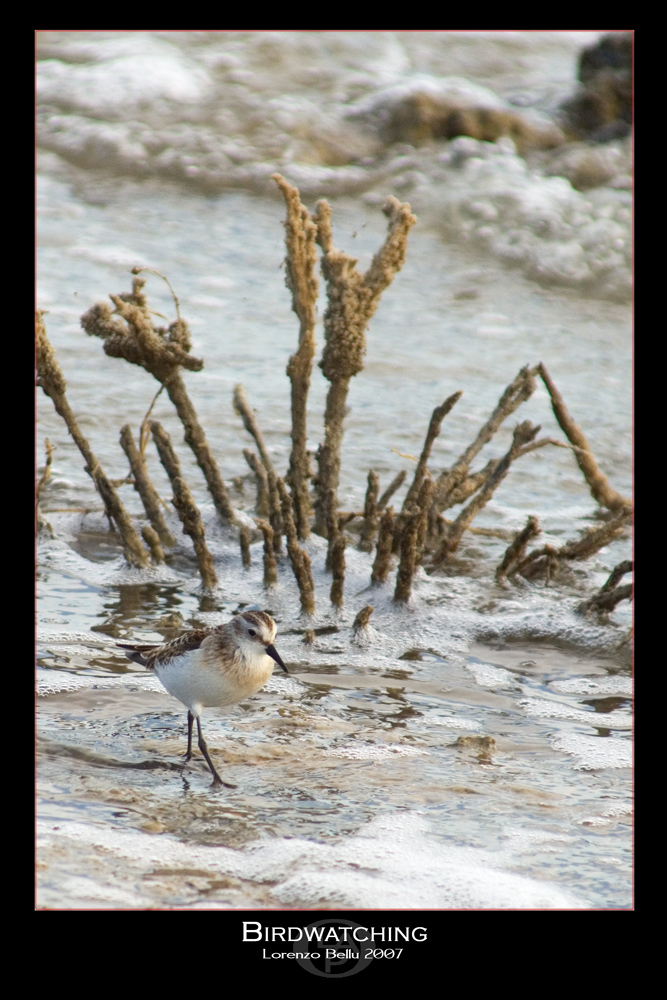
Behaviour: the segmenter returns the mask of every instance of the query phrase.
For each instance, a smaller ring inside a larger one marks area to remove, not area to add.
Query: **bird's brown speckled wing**
[[[211,634],[211,629],[200,629],[190,631],[166,643],[157,645],[153,644],[116,644],[124,650],[129,658],[153,670],[158,663],[167,663],[175,657],[199,648],[204,640]]]

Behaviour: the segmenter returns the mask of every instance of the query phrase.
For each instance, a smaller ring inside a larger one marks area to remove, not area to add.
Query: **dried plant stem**
[[[302,609],[306,613],[310,615],[314,613],[315,608],[314,591],[314,585],[309,557],[306,551],[299,546],[293,516],[291,499],[282,479],[277,478],[277,486],[281,502],[282,516],[287,543],[287,547],[294,574],[298,584]]]
[[[471,496],[482,486],[497,467],[499,459],[491,459],[484,468],[473,474],[469,474],[450,490],[447,497],[447,508],[452,507],[465,502]],[[518,450],[515,459],[523,456],[537,449],[550,445],[577,451],[576,446],[550,438],[542,438],[523,446]]]
[[[509,416],[526,400],[531,396],[535,388],[534,370],[525,365],[505,390],[489,419],[480,430],[474,441],[459,457],[452,467],[441,474],[436,483],[435,503],[440,511],[446,509],[461,501],[452,499],[453,493],[467,476],[470,463],[483,447],[494,435],[504,420]]]
[[[600,611],[611,612],[621,600],[633,600],[633,584],[627,584],[604,594],[599,594],[590,600],[590,607]]]
[[[333,577],[330,593],[330,599],[332,604],[339,608],[343,606],[344,579],[345,577],[345,559],[346,537],[344,533],[340,532],[337,536],[331,550],[331,566]]]
[[[395,520],[393,507],[389,507],[383,513],[380,523],[376,552],[371,577],[371,584],[377,585],[385,582],[391,567],[391,561],[394,533],[394,524]]]
[[[360,550],[367,552],[372,552],[378,528],[377,501],[379,490],[379,478],[376,472],[371,469],[368,475],[368,484],[365,501],[364,512],[364,520],[361,533],[359,545]]]
[[[400,558],[393,601],[399,603],[408,601],[411,594],[412,581],[417,564],[417,542],[421,512],[416,506],[403,512],[404,522],[400,544]]]
[[[607,479],[598,467],[587,440],[580,427],[574,422],[567,409],[560,393],[543,364],[539,363],[538,371],[551,397],[553,411],[560,426],[570,442],[575,446],[574,452],[578,464],[589,486],[591,494],[600,505],[614,511],[621,509],[631,509],[632,501],[619,493],[611,487]]]
[[[380,513],[385,509],[390,498],[400,487],[403,483],[407,475],[406,470],[401,470],[394,478],[380,497],[377,504],[377,512]]]
[[[234,409],[241,418],[247,432],[251,434],[257,445],[263,465],[266,471],[269,496],[269,517],[274,533],[274,550],[278,556],[281,552],[281,537],[283,530],[281,515],[281,502],[277,487],[277,476],[262,434],[244,388],[241,384],[235,385],[233,400]]]
[[[166,384],[167,392],[185,428],[184,440],[194,453],[197,463],[202,471],[219,516],[231,523],[235,523],[236,519],[228,494],[217,464],[210,451],[203,429],[199,423],[193,406],[187,394],[179,373],[174,380]]]
[[[438,565],[457,549],[462,536],[473,520],[490,499],[496,489],[508,473],[511,463],[518,455],[522,447],[530,442],[539,432],[540,426],[534,426],[525,420],[514,429],[512,445],[504,457],[500,459],[484,485],[449,527],[445,538],[434,560],[434,565]]]
[[[99,464],[80,428],[66,397],[66,383],[52,346],[48,339],[41,312],[36,317],[36,348],[38,383],[53,402],[55,409],[65,422],[72,437],[86,462],[85,470],[91,477],[102,499],[107,516],[117,527],[126,559],[130,565],[139,568],[146,568],[151,560],[118,495]]]
[[[517,533],[511,544],[507,549],[503,558],[496,571],[496,582],[501,582],[517,569],[518,565],[525,555],[526,549],[530,541],[540,533],[540,527],[537,517],[530,515],[523,529]]]
[[[585,559],[607,545],[622,534],[628,523],[630,515],[629,511],[623,509],[614,519],[607,522],[599,528],[591,528],[580,539],[567,543],[558,550],[559,557],[567,559]]]
[[[233,400],[234,410],[241,418],[246,430],[254,439],[258,448],[262,462],[267,472],[275,470],[264,441],[264,439],[247,396],[246,390],[242,384],[237,384],[234,389]]]
[[[46,458],[44,470],[38,482],[36,489],[36,502],[38,505],[43,489],[50,478],[51,472],[53,449],[48,438],[46,438],[44,443],[45,447]]]
[[[558,549],[548,545],[531,553],[518,563],[517,571],[527,578],[532,578],[544,572],[551,575],[559,560],[568,559],[586,559],[621,535],[626,527],[630,516],[628,511],[624,510],[612,520],[607,522],[599,528],[593,528],[588,531],[578,540],[569,542]]]
[[[159,397],[166,387],[162,384],[155,394],[143,419],[140,426],[140,438],[139,449],[143,457],[147,446],[150,439],[150,418],[155,405]]]
[[[175,546],[175,541],[165,522],[159,497],[149,477],[143,457],[135,443],[129,424],[125,424],[121,430],[120,439],[121,445],[129,461],[134,481],[134,487],[139,493],[147,516],[162,545],[169,547]]]
[[[269,471],[267,475],[269,494],[269,520],[273,530],[273,545],[276,556],[281,556],[283,552],[282,543],[282,537],[284,530],[281,499],[278,489],[277,482],[278,478],[274,471]]]
[[[356,519],[364,517],[364,511],[337,511],[337,526],[340,531],[350,522]]]
[[[273,546],[273,530],[268,522],[262,519],[256,519],[256,523],[258,527],[262,532],[264,540],[264,549],[263,553],[264,569],[264,586],[268,589],[276,584],[278,579],[277,566]]]
[[[613,570],[606,582],[594,596],[588,600],[583,602],[579,607],[580,612],[588,614],[592,610],[611,612],[621,600],[632,599],[633,595],[633,584],[628,584],[621,587],[616,586],[622,577],[633,570],[633,563],[629,559],[618,564]]]
[[[435,483],[429,474],[423,481],[420,489],[417,501],[417,505],[420,511],[420,517],[418,525],[417,548],[417,556],[418,560],[422,560],[432,501],[435,489]]]
[[[326,491],[332,489],[337,493],[340,476],[340,458],[349,381],[363,369],[366,328],[378,305],[381,295],[404,264],[409,230],[416,220],[407,204],[402,204],[390,196],[383,209],[389,220],[388,234],[383,245],[375,255],[367,272],[363,275],[356,269],[357,259],[334,248],[331,225],[331,209],[327,201],[319,201],[314,219],[317,225],[317,241],[324,252],[321,265],[327,286],[328,304],[324,319],[325,343],[320,367],[331,384],[327,397],[325,416],[325,438],[318,454],[318,498],[314,531],[325,535],[326,526],[322,508],[322,501]]]
[[[316,273],[317,254],[316,247],[317,226],[300,200],[298,189],[291,185],[278,173],[271,175],[282,192],[287,206],[286,233],[286,284],[292,295],[292,307],[300,322],[298,350],[289,359],[287,373],[291,381],[292,447],[288,476],[294,507],[297,532],[300,539],[306,539],[310,533],[309,517],[311,509],[309,493],[309,481],[312,476],[307,449],[307,400],[315,351],[316,304],[318,295],[318,281]]]
[[[180,367],[196,372],[203,368],[203,361],[190,355],[191,342],[187,324],[180,317],[166,329],[154,329],[143,288],[146,279],[134,277],[132,293],[109,296],[116,307],[116,316],[107,303],[98,303],[81,317],[82,328],[90,335],[103,339],[105,353],[112,357],[119,357],[146,369],[164,386],[184,426],[186,442],[191,449],[204,476],[218,513],[223,520],[234,522],[235,516],[220,471],[213,457],[180,373]]]
[[[433,444],[440,433],[443,420],[463,394],[461,390],[447,398],[444,403],[434,409],[429,424],[425,440],[412,483],[404,501],[403,508],[406,509],[415,503],[427,472],[427,468]]]
[[[242,559],[242,563],[245,568],[249,568],[252,564],[250,548],[250,532],[246,524],[239,524],[239,535],[240,547]]]
[[[266,470],[261,462],[254,453],[248,449],[244,449],[243,454],[251,470],[255,473],[257,486],[257,498],[255,508],[258,517],[265,519],[269,513],[269,497],[268,478]]]
[[[362,629],[366,628],[369,622],[371,616],[374,610],[374,606],[370,605],[366,605],[359,611],[354,620],[352,628],[355,633]]]
[[[162,464],[169,477],[172,486],[173,496],[172,502],[183,525],[183,532],[192,539],[203,585],[206,589],[213,589],[217,584],[217,577],[215,573],[212,557],[205,540],[205,531],[200,514],[188,487],[181,475],[180,465],[172,446],[170,437],[158,421],[152,421],[151,430]]]
[[[612,591],[623,576],[628,573],[633,572],[633,564],[632,560],[625,560],[615,566],[606,582],[599,591],[600,594],[606,593]]]
[[[436,485],[430,476],[423,480],[416,503],[401,514],[403,525],[400,541],[400,558],[394,596],[394,602],[407,602],[410,597],[414,573],[422,558],[429,514]]]
[[[326,530],[326,536],[328,540],[328,545],[327,554],[325,562],[325,569],[328,571],[332,569],[332,556],[333,548],[341,531],[339,515],[336,509],[336,495],[334,490],[330,489],[325,494],[323,500],[323,509],[325,518]]]
[[[344,420],[347,410],[346,402],[350,379],[341,377],[331,384],[327,397],[324,419],[325,423],[325,442],[318,448],[317,459],[319,470],[317,481],[317,499],[315,505],[315,521],[313,530],[327,538],[325,506],[327,504],[337,510],[337,491],[340,475],[340,456],[344,427]],[[333,502],[324,499],[333,490]]]
[[[150,526],[146,525],[141,528],[141,534],[149,549],[151,555],[151,559],[154,564],[163,564],[165,560],[164,552],[157,532]]]
[[[450,507],[463,503],[473,495],[489,478],[497,467],[500,459],[491,459],[484,468],[473,474],[469,474],[448,492],[447,506]]]
[[[418,461],[412,483],[409,488],[395,527],[394,540],[394,551],[398,551],[405,526],[410,516],[409,512],[416,504],[421,507],[418,500],[423,484],[429,476],[428,469],[428,464],[433,444],[440,433],[443,419],[451,410],[461,396],[463,391],[458,391],[450,396],[444,403],[433,410],[422,451]],[[421,537],[419,548],[423,549],[424,540],[428,524],[428,510],[425,510],[425,518],[420,529]],[[435,491],[430,489],[431,497]]]

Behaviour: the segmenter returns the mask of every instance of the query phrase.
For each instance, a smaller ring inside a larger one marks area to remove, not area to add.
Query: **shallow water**
[[[304,621],[289,566],[281,566],[279,586],[267,595],[262,588],[261,545],[252,546],[253,567],[243,569],[235,535],[220,527],[168,403],[159,398],[153,414],[168,428],[203,512],[221,586],[212,597],[203,596],[185,538],[170,566],[141,573],[126,568],[75,447],[46,397],[37,396],[39,462],[45,436],[55,445],[53,473],[42,506],[56,537],[41,540],[38,555],[38,905],[55,908],[278,908],[627,907],[631,905],[631,683],[627,637],[632,612],[624,601],[607,622],[584,619],[575,609],[632,550],[625,537],[574,568],[569,583],[499,589],[492,576],[508,541],[469,533],[447,575],[418,577],[409,609],[392,604],[393,582],[370,592],[370,557],[348,546],[344,611],[331,609],[322,539],[309,540],[317,590],[315,622]],[[255,491],[241,452],[251,444],[230,404],[235,383],[244,383],[277,468],[285,470],[289,452],[289,383],[284,368],[296,345],[297,329],[282,271],[284,206],[278,198],[229,188],[212,194],[155,179],[113,178],[46,154],[38,181],[38,301],[68,383],[69,399],[100,461],[112,479],[127,474],[117,432],[126,421],[137,430],[156,390],[149,375],[108,357],[79,327],[79,315],[110,292],[129,291],[131,265],[148,264],[170,277],[205,369],[185,379],[236,506],[251,513]],[[419,453],[432,409],[458,388],[465,390],[435,446],[430,468],[440,472],[465,448],[521,366],[544,361],[614,488],[631,493],[631,317],[628,305],[573,286],[543,286],[523,267],[508,269],[491,247],[443,234],[435,208],[439,195],[433,184],[430,202],[416,184],[419,221],[411,233],[407,263],[385,294],[369,329],[366,368],[352,383],[343,453],[341,506],[360,509],[369,467],[379,472],[382,488]],[[204,716],[204,731],[217,763],[238,789],[213,792],[200,755],[184,767],[185,711],[151,676],[118,654],[115,638],[159,641],[184,627],[218,623],[246,604],[269,609],[280,626],[276,645],[290,670],[246,703]],[[519,461],[475,525],[514,531],[535,513],[546,541],[559,546],[592,523],[595,505],[568,450],[546,447]],[[348,195],[332,199],[335,243],[367,263],[383,239],[385,220],[374,199]],[[542,425],[544,435],[561,437],[543,388],[516,415]],[[309,404],[310,447],[320,443],[326,382],[316,369]],[[552,85],[547,60],[539,77],[524,46],[525,88],[543,96]],[[172,318],[173,305],[163,283],[151,276],[147,289],[154,309]],[[487,66],[486,86],[493,61],[482,38],[464,43],[469,65]],[[508,449],[511,420],[478,459],[480,465]],[[356,636],[350,628],[357,612],[369,602],[375,609],[368,628]],[[155,455],[148,465],[163,496],[169,491]],[[384,181],[366,192],[412,198]],[[140,517],[136,495],[124,486],[123,501]],[[315,627],[315,643],[303,644],[305,628]],[[251,58],[240,41],[235,57]]]

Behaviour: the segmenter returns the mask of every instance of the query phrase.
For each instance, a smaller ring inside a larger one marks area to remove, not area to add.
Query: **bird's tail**
[[[132,644],[116,643],[116,647],[121,648],[129,659],[141,665],[146,666],[147,662],[143,654],[147,653],[156,648],[160,644],[150,644],[136,645]]]

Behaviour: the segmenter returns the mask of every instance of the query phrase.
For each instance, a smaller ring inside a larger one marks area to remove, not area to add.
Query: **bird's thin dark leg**
[[[238,786],[222,781],[210,758],[207,745],[203,737],[200,720],[197,716],[198,740],[198,746],[204,756],[211,771],[214,777],[213,784],[214,786],[220,784],[230,788],[235,788]]]
[[[185,761],[189,761],[191,758],[191,747],[192,737],[193,723],[194,717],[192,712],[188,711],[187,719],[188,723],[188,737],[187,752],[185,757]]]

